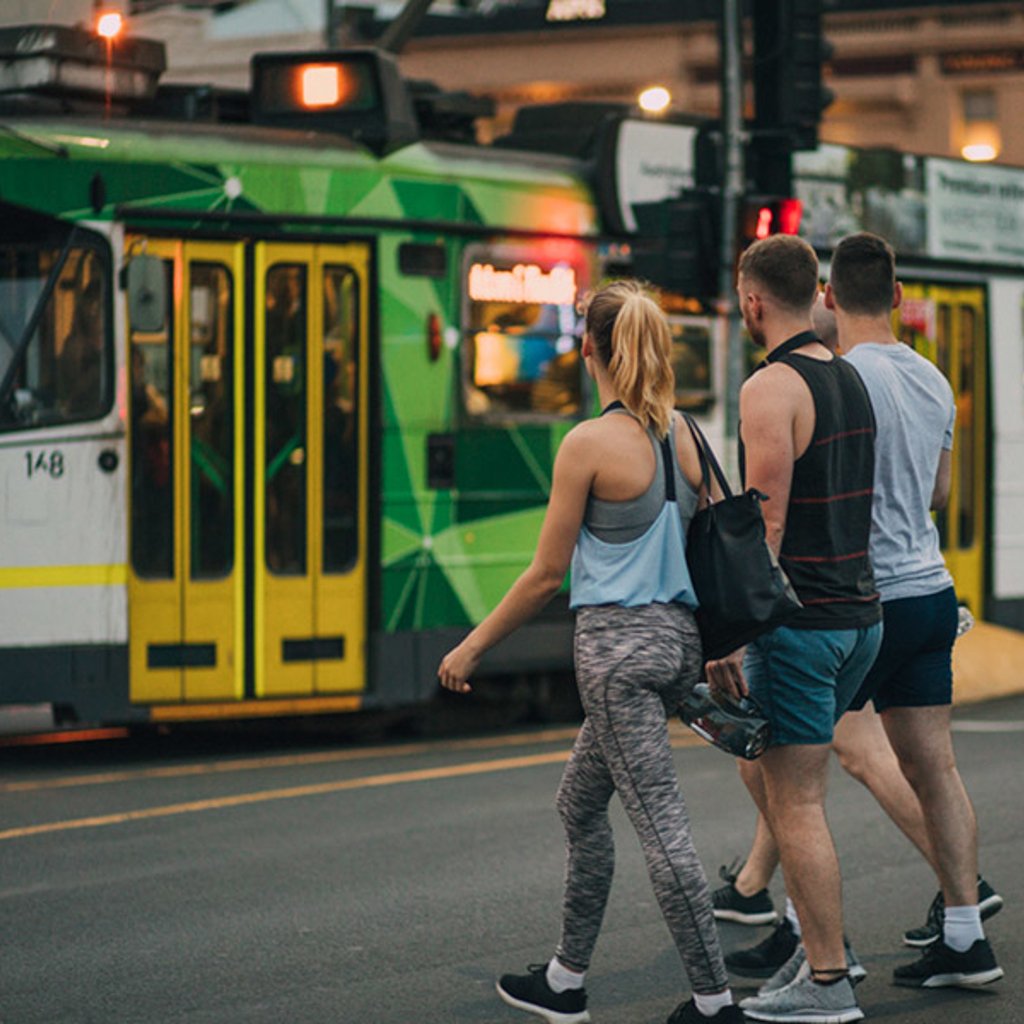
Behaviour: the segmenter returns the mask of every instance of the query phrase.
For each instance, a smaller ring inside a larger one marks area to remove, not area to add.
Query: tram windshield
[[[101,251],[85,232],[65,228],[63,238],[53,236],[35,240],[0,238],[0,430],[22,429],[97,418],[105,413],[111,406],[112,379],[107,311],[110,277]]]

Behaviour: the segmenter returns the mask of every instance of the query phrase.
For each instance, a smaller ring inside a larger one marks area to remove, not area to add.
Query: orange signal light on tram
[[[124,26],[124,20],[121,12],[111,11],[106,11],[99,14],[96,21],[95,31],[100,37],[111,41],[117,37],[121,32]]]
[[[301,70],[301,97],[303,106],[310,108],[336,106],[342,98],[342,92],[339,67],[335,65],[308,65]]]

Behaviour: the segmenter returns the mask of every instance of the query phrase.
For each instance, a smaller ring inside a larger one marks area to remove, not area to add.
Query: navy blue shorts
[[[848,709],[859,710],[871,699],[878,712],[893,707],[919,707],[949,705],[952,701],[952,648],[956,638],[958,622],[958,607],[954,587],[931,595],[887,601],[882,604],[884,630],[880,650],[874,663]]]

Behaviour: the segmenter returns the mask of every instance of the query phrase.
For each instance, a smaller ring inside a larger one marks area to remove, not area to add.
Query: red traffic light
[[[743,222],[744,243],[748,244],[777,233],[794,235],[799,233],[802,216],[802,201],[794,198],[758,197],[748,197]]]

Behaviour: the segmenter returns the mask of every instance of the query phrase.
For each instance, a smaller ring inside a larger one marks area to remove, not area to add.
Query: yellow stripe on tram
[[[107,565],[90,565],[42,566],[7,568],[0,568],[0,589],[14,589],[48,587],[90,586],[108,586],[125,585],[127,581],[127,566],[123,564],[111,564]]]

